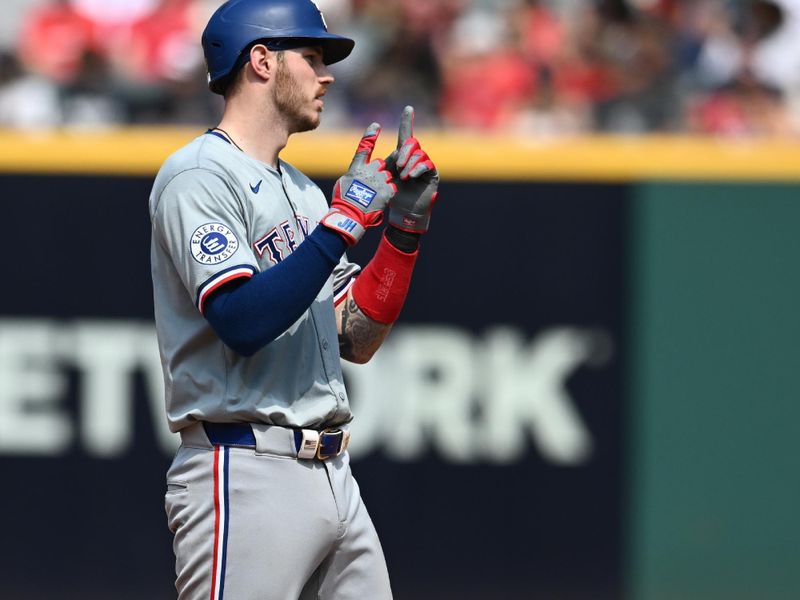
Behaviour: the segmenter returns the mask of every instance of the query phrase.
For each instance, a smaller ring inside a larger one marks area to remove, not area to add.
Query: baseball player
[[[389,579],[379,540],[350,471],[347,450],[351,414],[339,359],[366,362],[382,343],[404,302],[418,250],[437,192],[438,172],[412,133],[413,108],[407,107],[402,114],[397,147],[385,161],[371,158],[380,127],[374,122],[364,133],[347,172],[334,185],[330,207],[318,186],[278,156],[291,134],[317,128],[324,105],[323,95],[334,80],[327,66],[348,56],[355,42],[328,32],[321,12],[311,0],[229,0],[212,15],[202,37],[212,91],[225,97],[222,122],[168,158],[157,175],[150,199],[155,317],[166,388],[166,407],[170,427],[183,441],[167,474],[166,511],[174,542],[179,599],[265,600],[354,598],[376,600],[391,598]],[[345,258],[346,247],[358,243],[367,228],[379,225],[388,206],[388,225],[373,257],[363,270]]]

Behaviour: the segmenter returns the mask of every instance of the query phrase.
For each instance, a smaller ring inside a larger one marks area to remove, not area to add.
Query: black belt
[[[337,428],[319,431],[306,429],[293,429],[295,446],[299,458],[316,458],[322,460],[336,456],[345,451],[349,443],[349,432]],[[203,426],[207,436],[212,445],[248,447],[256,448],[256,437],[250,424],[244,423],[216,423],[204,422]]]

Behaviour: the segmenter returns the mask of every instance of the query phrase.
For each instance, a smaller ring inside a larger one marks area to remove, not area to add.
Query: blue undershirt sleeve
[[[310,306],[346,250],[346,243],[340,235],[320,225],[283,261],[245,281],[233,281],[214,291],[206,301],[204,315],[213,329],[224,343],[240,355],[251,356],[287,330]]]

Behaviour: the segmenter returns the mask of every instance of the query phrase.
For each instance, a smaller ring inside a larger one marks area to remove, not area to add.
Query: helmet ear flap
[[[230,89],[236,79],[240,74],[243,67],[248,61],[250,50],[255,42],[242,51],[234,65],[228,73],[213,80],[209,69],[208,83],[209,89],[214,93],[222,96],[227,97]]]
[[[235,73],[231,73],[231,74],[213,81],[209,81],[209,89],[214,93],[226,97],[228,96],[228,91],[234,78]]]

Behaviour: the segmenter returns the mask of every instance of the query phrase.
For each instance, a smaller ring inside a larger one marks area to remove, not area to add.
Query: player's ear
[[[263,44],[255,44],[250,51],[250,59],[249,64],[255,76],[259,79],[266,81],[272,77],[277,65],[277,58],[276,53],[271,51]]]

